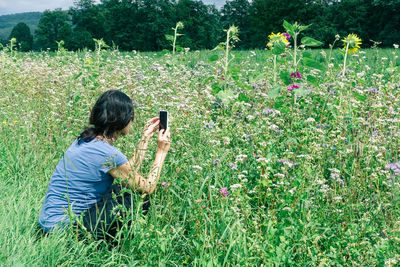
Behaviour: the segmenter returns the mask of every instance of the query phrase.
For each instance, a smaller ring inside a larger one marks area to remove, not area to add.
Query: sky
[[[58,8],[67,9],[73,5],[74,0],[0,0],[0,15],[19,13],[26,12],[43,11],[47,9],[54,10],[52,9]],[[204,3],[209,4],[216,4],[217,8],[220,8],[226,0],[203,0]]]

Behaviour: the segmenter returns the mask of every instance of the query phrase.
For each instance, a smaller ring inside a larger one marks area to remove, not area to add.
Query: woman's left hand
[[[159,126],[159,118],[157,117],[151,118],[153,119],[148,120],[144,128],[143,136],[146,138],[148,138],[152,137],[154,133],[158,130]]]

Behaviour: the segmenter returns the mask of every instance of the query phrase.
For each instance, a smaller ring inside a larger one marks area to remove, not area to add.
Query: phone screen
[[[160,111],[159,118],[160,119],[159,130],[167,129],[168,125],[168,112],[166,111]]]

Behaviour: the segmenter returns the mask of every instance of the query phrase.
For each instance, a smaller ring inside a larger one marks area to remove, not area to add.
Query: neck
[[[110,144],[110,145],[114,145],[112,144],[117,140],[118,136],[115,136],[111,138],[109,138],[102,136],[99,135],[95,137],[99,139],[100,139]]]

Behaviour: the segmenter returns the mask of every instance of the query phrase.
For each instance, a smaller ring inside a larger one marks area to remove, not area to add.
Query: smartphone
[[[160,111],[159,116],[160,123],[159,126],[159,130],[166,130],[168,126],[168,112],[166,111]]]

